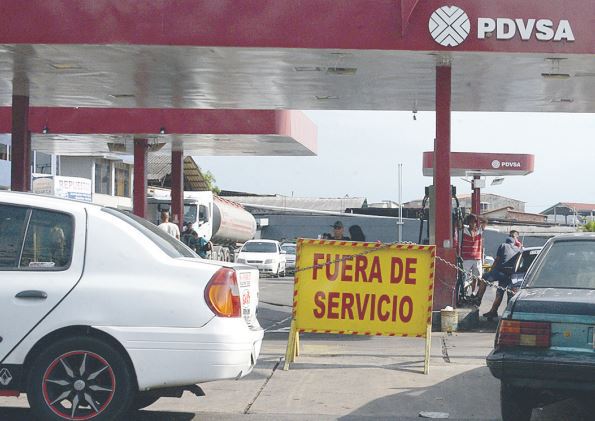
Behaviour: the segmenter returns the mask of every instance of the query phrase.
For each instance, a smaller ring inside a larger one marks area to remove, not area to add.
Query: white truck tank
[[[256,222],[254,217],[239,204],[214,196],[213,199],[213,234],[211,240],[214,244],[219,244],[234,245],[232,244],[248,241],[254,237],[256,230]]]

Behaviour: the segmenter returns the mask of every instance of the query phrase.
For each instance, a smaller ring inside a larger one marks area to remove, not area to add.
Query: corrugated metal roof
[[[560,202],[555,205],[541,212],[541,214],[548,215],[554,214],[558,214],[562,215],[566,214],[570,215],[576,212],[585,214],[589,214],[595,211],[595,204],[584,203],[568,202]]]
[[[161,180],[167,175],[171,173],[171,156],[164,154],[153,154],[149,153],[147,160],[147,176],[148,180]]]
[[[306,198],[281,196],[278,195],[274,196],[226,196],[225,198],[229,200],[244,204],[270,206],[282,208],[302,209],[322,211],[340,212],[344,212],[346,208],[360,208],[367,204],[366,198],[353,198],[349,197],[341,198]]]
[[[171,167],[171,156],[166,154],[149,154],[147,162],[147,175],[150,185],[158,185],[164,187],[170,187]],[[208,186],[200,169],[194,160],[191,156],[184,157],[184,191],[205,191],[209,190]]]

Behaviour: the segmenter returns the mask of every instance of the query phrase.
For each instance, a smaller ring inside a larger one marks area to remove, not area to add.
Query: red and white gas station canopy
[[[447,60],[452,64],[452,110],[457,111],[512,111],[595,112],[595,38],[593,34],[595,11],[591,0],[574,0],[571,8],[565,0],[458,0],[453,3],[435,0],[252,0],[246,3],[233,0],[142,0],[126,1],[104,0],[28,0],[4,0],[0,17],[0,106],[10,106],[12,93],[30,96],[31,107],[46,107],[207,109],[306,109],[433,110],[435,106],[435,63]],[[159,124],[147,116],[140,133],[151,134]]]
[[[154,146],[158,153],[170,153],[172,149],[183,149],[187,155],[215,156],[313,156],[317,150],[317,128],[302,112],[286,110],[223,110],[201,109],[150,109],[128,108],[117,109],[107,108],[72,108],[34,107],[29,110],[29,126],[32,132],[32,148],[39,151],[64,155],[77,155],[100,156],[110,153],[133,154],[133,135],[148,139],[150,145]],[[11,111],[10,107],[0,107],[0,133],[10,133]],[[49,133],[43,133],[44,127]]]
[[[526,154],[490,153],[456,152],[450,152],[450,176],[497,176],[526,175],[534,172],[534,155]],[[434,172],[433,160],[434,156],[434,152],[423,152],[423,176],[433,176]]]

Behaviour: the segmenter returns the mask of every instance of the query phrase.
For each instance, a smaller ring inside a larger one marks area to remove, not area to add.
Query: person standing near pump
[[[207,253],[211,250],[210,244],[209,243],[204,236],[199,236],[197,232],[193,230],[193,237],[195,244],[195,250],[200,257],[204,259],[208,258],[207,257]]]
[[[514,240],[514,245],[520,249],[524,248],[523,247],[523,245],[519,238],[520,236],[519,232],[515,230],[511,230],[509,234],[515,241]]]
[[[362,229],[359,225],[353,225],[349,227],[349,231],[351,239],[351,241],[357,241],[364,242],[366,241],[365,236]]]
[[[180,232],[178,227],[176,224],[169,222],[169,213],[167,210],[163,210],[160,215],[161,223],[157,227],[162,230],[180,241]]]
[[[463,268],[466,276],[465,287],[471,285],[471,291],[474,292],[476,287],[476,279],[470,275],[481,278],[483,271],[483,230],[486,224],[485,220],[481,220],[481,226],[479,225],[477,216],[473,214],[469,214],[465,220],[466,225],[463,229],[461,240],[461,257],[463,260]],[[477,303],[477,298],[472,294],[472,299]]]
[[[515,245],[515,239],[509,236],[498,248],[496,258],[492,267],[486,278],[489,282],[497,281],[500,288],[509,288],[511,284],[511,274],[509,271],[508,266],[513,258],[521,251],[520,248]],[[496,296],[489,312],[482,314],[488,319],[490,319],[498,317],[498,309],[503,299],[504,293],[503,289],[498,288],[496,292]],[[486,284],[482,283],[480,290],[480,298],[485,291]]]
[[[333,234],[332,234],[330,239],[335,240],[350,240],[350,238],[345,236],[344,235],[344,226],[342,222],[340,221],[336,221],[332,226],[333,230]]]

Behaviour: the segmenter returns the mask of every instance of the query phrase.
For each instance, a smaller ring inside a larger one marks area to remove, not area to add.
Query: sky
[[[366,197],[369,203],[398,199],[397,169],[399,163],[403,163],[403,202],[423,198],[424,186],[432,184],[432,178],[422,176],[422,152],[433,150],[433,140],[435,136],[435,112],[418,112],[416,121],[411,112],[357,111],[305,111],[306,115],[318,126],[318,156],[301,157],[194,157],[200,167],[214,175],[218,187],[224,190],[303,197]],[[489,186],[493,177],[487,178],[487,187],[481,191],[505,196],[526,202],[525,211],[537,213],[559,202],[595,203],[595,116],[590,114],[518,113],[500,113],[460,112],[453,114],[451,124],[451,151],[467,152],[520,153],[535,155],[535,172],[526,176],[508,176],[501,185]],[[459,194],[471,193],[471,185],[457,177],[451,179]]]

